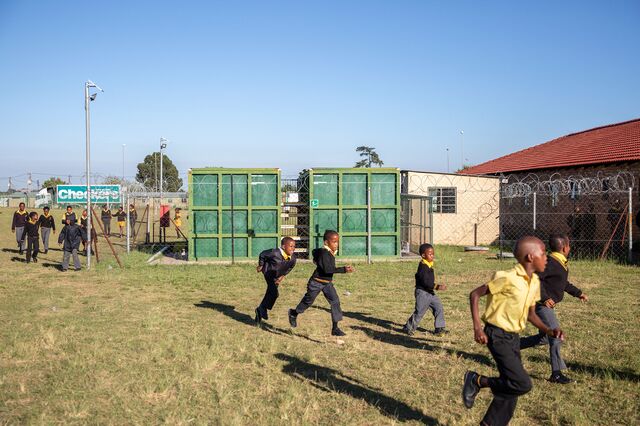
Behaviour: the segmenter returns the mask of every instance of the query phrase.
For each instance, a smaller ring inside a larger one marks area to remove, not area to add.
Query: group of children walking
[[[551,368],[550,383],[566,384],[574,382],[562,373],[567,368],[560,354],[560,349],[565,337],[554,311],[565,292],[586,302],[588,298],[583,292],[568,281],[568,257],[570,250],[570,239],[564,235],[552,235],[549,241],[551,252],[548,258],[544,243],[536,237],[526,236],[516,242],[514,254],[518,263],[513,269],[497,272],[489,283],[479,286],[470,293],[470,305],[475,341],[488,347],[498,369],[498,377],[487,377],[468,370],[463,377],[462,399],[465,406],[471,409],[481,388],[490,388],[494,397],[480,425],[488,426],[507,425],[513,416],[518,398],[532,389],[531,380],[522,363],[520,350],[543,344],[549,345]],[[336,267],[335,257],[339,247],[339,234],[331,229],[324,232],[324,247],[312,250],[312,258],[316,267],[307,284],[307,291],[296,307],[287,311],[290,327],[297,328],[299,316],[313,304],[317,296],[322,293],[330,304],[332,324],[331,335],[338,336],[346,335],[338,326],[343,317],[338,294],[333,284],[333,274],[355,272],[352,266]],[[421,259],[415,277],[415,309],[402,329],[409,335],[413,335],[426,312],[430,310],[434,317],[434,334],[440,336],[447,333],[442,302],[435,292],[447,289],[445,285],[436,283],[434,269],[434,248],[429,244],[422,244],[419,249]],[[278,287],[295,266],[295,239],[284,237],[279,248],[264,251],[259,255],[257,271],[263,273],[267,288],[263,299],[255,310],[256,325],[269,318],[268,312],[273,308],[279,294]],[[537,335],[520,337],[529,321],[540,330]],[[486,306],[483,316],[479,315],[479,300],[486,296]]]

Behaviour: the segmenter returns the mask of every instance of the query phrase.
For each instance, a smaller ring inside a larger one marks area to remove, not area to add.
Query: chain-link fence
[[[472,176],[404,171],[403,176],[403,243],[414,252],[418,241],[464,246],[492,245],[510,252],[516,240],[525,235],[535,235],[546,242],[551,234],[567,234],[572,242],[572,256],[579,258],[613,258],[621,260],[633,259],[639,243],[633,246],[633,239],[638,240],[640,229],[637,225],[639,204],[637,179],[632,172],[623,171],[607,173],[601,172],[592,177],[558,173],[540,174],[529,173],[505,175],[497,177]],[[431,210],[424,214],[424,202],[420,197],[426,197]]]

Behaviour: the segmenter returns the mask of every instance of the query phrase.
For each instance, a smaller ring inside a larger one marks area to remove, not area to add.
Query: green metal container
[[[348,168],[330,169],[319,168],[306,171],[309,194],[309,208],[310,250],[323,246],[323,235],[326,229],[337,230],[340,235],[340,247],[338,255],[344,257],[364,257],[368,255],[368,190],[371,195],[371,254],[375,257],[400,257],[400,178],[399,169],[391,168]]]
[[[244,259],[255,258],[262,250],[278,247],[281,224],[280,179],[280,169],[199,168],[190,170],[188,178],[190,222],[189,260],[218,259]]]

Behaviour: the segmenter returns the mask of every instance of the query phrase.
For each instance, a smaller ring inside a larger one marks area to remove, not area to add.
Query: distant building
[[[406,245],[404,250],[415,252],[419,244],[425,242],[436,244],[461,245],[486,245],[492,243],[498,239],[499,194],[500,182],[497,177],[479,176],[403,170],[401,174],[403,241]]]
[[[593,255],[598,254],[601,248],[610,245],[613,250],[624,253],[628,244],[628,221],[629,193],[631,189],[631,217],[634,221],[640,206],[639,190],[640,176],[640,118],[629,121],[603,126],[571,134],[465,169],[462,173],[472,175],[489,175],[501,177],[500,205],[502,239],[515,240],[524,233],[534,233],[544,238],[554,232],[569,233],[576,242],[576,248]],[[636,234],[640,228],[635,227]]]

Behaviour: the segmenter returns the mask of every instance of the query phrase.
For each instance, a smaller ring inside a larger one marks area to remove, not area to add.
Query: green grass
[[[345,313],[343,344],[329,335],[330,321],[327,302],[320,295],[314,307],[299,317],[299,327],[291,331],[285,312],[299,301],[313,267],[307,263],[298,265],[281,287],[281,296],[265,328],[252,326],[253,310],[262,298],[265,286],[253,265],[149,266],[146,253],[123,254],[125,269],[120,271],[105,247],[100,246],[101,262],[91,271],[61,273],[53,266],[61,260],[60,251],[51,251],[35,265],[15,261],[13,234],[9,232],[12,209],[0,209],[0,268],[0,424],[32,423],[311,424],[382,424],[407,423],[478,424],[492,396],[483,390],[472,410],[465,410],[459,398],[463,372],[470,368],[487,375],[496,373],[488,349],[474,343],[467,303],[469,290],[491,278],[493,270],[510,268],[512,261],[502,262],[449,247],[436,248],[436,271],[450,289],[441,293],[450,334],[441,339],[422,332],[411,338],[398,331],[412,310],[414,262],[355,264],[357,272],[335,280]],[[569,296],[557,309],[568,338],[562,352],[577,383],[565,386],[549,384],[548,349],[538,348],[523,352],[524,365],[533,377],[534,390],[519,400],[513,425],[554,424],[639,424],[640,392],[639,320],[640,278],[638,268],[607,263],[571,262],[571,279],[592,298],[586,305]],[[421,325],[426,329],[433,328],[429,313]]]

